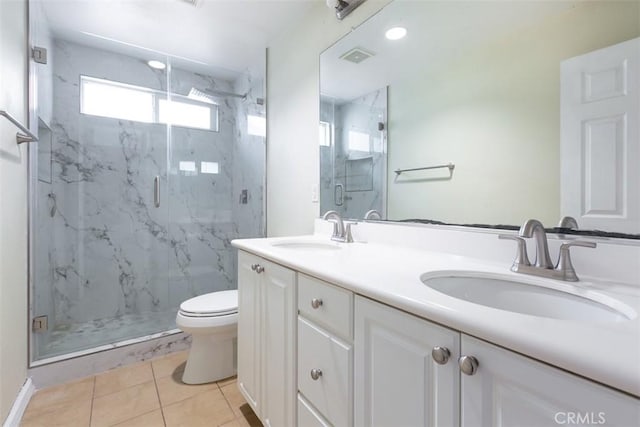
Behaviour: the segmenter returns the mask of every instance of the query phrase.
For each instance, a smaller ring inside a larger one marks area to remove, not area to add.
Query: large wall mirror
[[[384,219],[396,221],[416,220],[457,225],[518,226],[531,217],[540,220],[551,229],[565,216],[576,218],[578,232],[600,231],[617,237],[640,238],[640,1],[409,1],[395,0],[320,55],[320,131],[321,211],[337,210],[349,218],[362,218],[370,208],[380,211]],[[406,29],[406,36],[395,39],[387,30],[398,27]]]

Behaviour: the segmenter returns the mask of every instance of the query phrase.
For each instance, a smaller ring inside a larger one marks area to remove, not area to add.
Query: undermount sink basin
[[[308,251],[333,251],[342,249],[338,243],[329,241],[301,240],[295,239],[297,240],[292,240],[280,241],[271,243],[272,246],[280,248],[289,249],[301,250]]]
[[[603,294],[585,289],[581,295],[536,284],[517,281],[506,277],[491,277],[485,273],[480,273],[475,277],[472,272],[458,273],[435,274],[429,273],[422,275],[421,279],[424,284],[437,291],[447,295],[473,303],[507,311],[536,316],[567,320],[598,322],[620,322],[634,319],[637,315],[635,310],[622,302]]]

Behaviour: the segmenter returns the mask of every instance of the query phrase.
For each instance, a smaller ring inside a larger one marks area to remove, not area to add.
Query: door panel
[[[622,426],[640,425],[640,401],[631,397],[520,355],[462,334],[461,354],[475,357],[478,361],[478,370],[473,376],[461,375],[461,427],[492,426],[503,426],[534,427],[555,426],[564,424]]]
[[[239,389],[256,414],[260,417],[262,409],[260,395],[259,397],[261,383],[259,377],[261,369],[260,361],[262,348],[260,342],[260,290],[257,274],[251,269],[251,265],[256,264],[260,259],[239,250],[238,257],[238,351],[237,380]]]
[[[459,353],[459,334],[453,331],[400,311],[360,297],[356,297],[355,310],[355,426],[458,426],[459,373],[456,361]],[[451,354],[449,361],[443,365],[435,363],[431,354],[434,346],[447,347]]]
[[[295,426],[296,384],[295,368],[296,364],[296,304],[297,300],[296,291],[296,272],[273,263],[261,260],[260,264],[264,267],[264,272],[260,274],[261,278],[262,306],[262,325],[263,331],[261,355],[264,359],[262,380],[266,391],[262,393],[263,404],[262,413],[265,424],[274,427]]]
[[[608,230],[630,233],[640,233],[640,174],[637,166],[640,162],[640,38],[625,42],[564,61],[561,67],[561,216],[571,216],[577,219],[580,228]]]

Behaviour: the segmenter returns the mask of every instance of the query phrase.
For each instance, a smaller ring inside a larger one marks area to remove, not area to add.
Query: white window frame
[[[330,147],[332,144],[332,127],[330,122],[322,121],[320,121],[319,126],[319,132],[321,128],[324,132],[325,137],[324,140],[320,137],[320,133],[319,136],[319,145],[321,146],[325,146]]]
[[[160,100],[167,100],[170,102],[195,105],[201,107],[209,108],[210,114],[210,122],[209,127],[201,127],[170,123],[165,123],[171,126],[217,132],[219,131],[219,107],[217,104],[204,102],[176,94],[170,94],[160,91],[140,86],[132,85],[111,80],[92,77],[84,75],[80,75],[80,113],[82,114],[121,120],[129,120],[121,117],[98,116],[86,112],[83,103],[83,96],[84,84],[89,83],[99,84],[128,89],[134,91],[150,93],[152,96],[151,114],[152,122],[138,122],[141,123],[148,123],[165,124],[160,119]]]

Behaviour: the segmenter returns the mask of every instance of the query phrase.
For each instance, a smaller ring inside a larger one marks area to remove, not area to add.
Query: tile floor
[[[91,377],[38,391],[32,398],[23,417],[21,427],[75,426],[92,427],[112,426],[127,427],[222,426],[226,427],[261,426],[260,422],[238,391],[235,377],[206,385],[184,385],[180,380],[188,352],[179,352],[145,362],[116,369]]]

